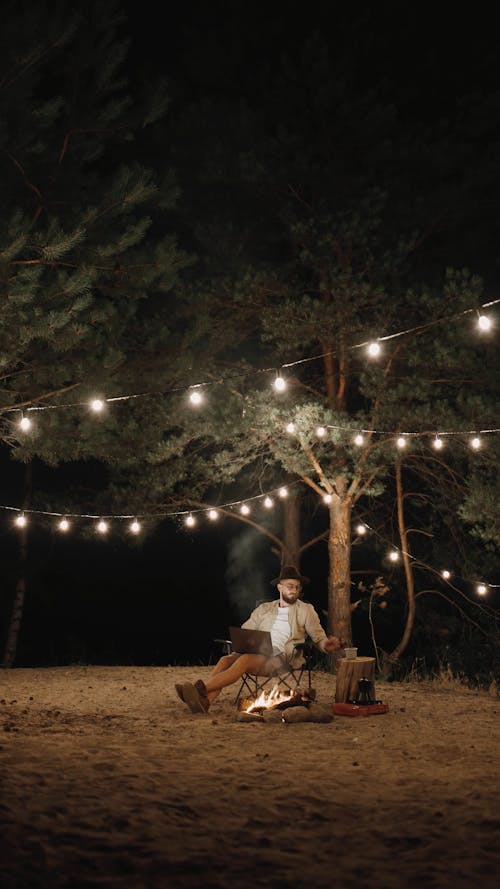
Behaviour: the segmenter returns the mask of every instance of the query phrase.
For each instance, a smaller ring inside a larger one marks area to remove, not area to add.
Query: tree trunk
[[[370,697],[374,700],[376,696],[375,691],[375,658],[371,657],[359,657],[354,659],[340,659],[338,663],[338,668],[336,681],[335,702],[340,703],[344,703],[358,698],[359,692],[359,680],[363,678],[370,681]]]
[[[28,551],[28,525],[19,530],[19,553],[18,574],[10,621],[7,636],[2,663],[2,668],[12,668],[16,655],[20,629],[22,620],[26,588],[26,575]],[[23,509],[28,509],[30,504],[32,483],[32,466],[29,462],[25,468],[25,485]]]
[[[300,494],[292,493],[283,501],[283,540],[284,546],[282,550],[282,554],[283,564],[293,565],[300,570]]]
[[[396,480],[398,525],[404,566],[407,586],[408,609],[406,622],[403,634],[401,640],[392,652],[388,656],[389,661],[393,661],[397,660],[407,647],[413,630],[415,617],[415,599],[414,582],[411,561],[409,554],[405,521],[404,514],[404,503],[401,465],[401,461],[396,462]]]
[[[351,527],[351,500],[342,499],[337,495],[333,495],[333,499],[329,509],[330,525],[328,545],[329,555],[328,614],[328,633],[336,635],[344,643],[349,646],[352,644],[351,618],[350,571]]]

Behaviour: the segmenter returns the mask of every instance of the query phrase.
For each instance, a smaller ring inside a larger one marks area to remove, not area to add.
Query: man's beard
[[[299,596],[299,594],[295,594],[285,593],[281,593],[282,600],[288,604],[294,604],[297,600]]]

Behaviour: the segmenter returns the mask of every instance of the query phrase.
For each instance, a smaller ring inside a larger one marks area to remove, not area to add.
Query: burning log
[[[308,722],[329,722],[333,720],[333,714],[330,707],[321,707],[315,703],[315,690],[305,691],[299,689],[285,693],[280,693],[276,687],[269,693],[264,692],[254,701],[240,701],[237,721],[244,722],[259,722],[272,723],[283,722],[287,723]]]
[[[264,691],[255,700],[241,699],[238,704],[238,709],[243,712],[252,713],[262,713],[263,711],[282,710],[292,707],[303,706],[309,706],[311,702],[315,700],[315,689],[303,690],[299,688],[292,691],[280,692],[277,686],[274,686],[272,690],[268,692]]]
[[[260,713],[240,711],[236,717],[236,721],[249,724],[250,723],[274,724],[277,723],[292,724],[303,723],[329,723],[334,720],[334,716],[331,706],[313,704],[309,706],[298,705],[282,709],[275,708],[264,710]]]

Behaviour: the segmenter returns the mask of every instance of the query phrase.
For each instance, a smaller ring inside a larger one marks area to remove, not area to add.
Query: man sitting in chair
[[[200,679],[193,683],[176,684],[175,688],[179,697],[193,713],[207,713],[210,705],[225,687],[234,683],[245,674],[271,676],[282,671],[288,666],[300,666],[302,655],[293,649],[309,636],[321,652],[333,652],[342,646],[336,636],[328,636],[322,627],[317,613],[312,604],[304,602],[299,599],[303,584],[307,584],[309,579],[301,575],[294,566],[284,566],[278,577],[270,581],[279,591],[279,599],[259,605],[242,625],[243,628],[270,631],[273,648],[273,655],[231,653],[220,658],[205,683]]]

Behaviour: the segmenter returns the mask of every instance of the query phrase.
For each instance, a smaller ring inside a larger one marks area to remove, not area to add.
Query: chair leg
[[[257,697],[258,691],[257,677],[255,677],[248,673],[244,673],[242,676],[242,680],[237,694],[234,703],[236,704],[243,692],[245,687],[251,696]]]
[[[245,672],[242,676],[242,680],[237,694],[234,701],[236,705],[245,689],[253,699],[257,698],[262,692],[266,690],[266,686],[273,681],[277,681],[279,685],[283,685],[291,692],[300,686],[304,672],[308,673],[308,690],[312,688],[311,669],[305,666],[295,669],[289,669],[286,673],[259,677]]]

